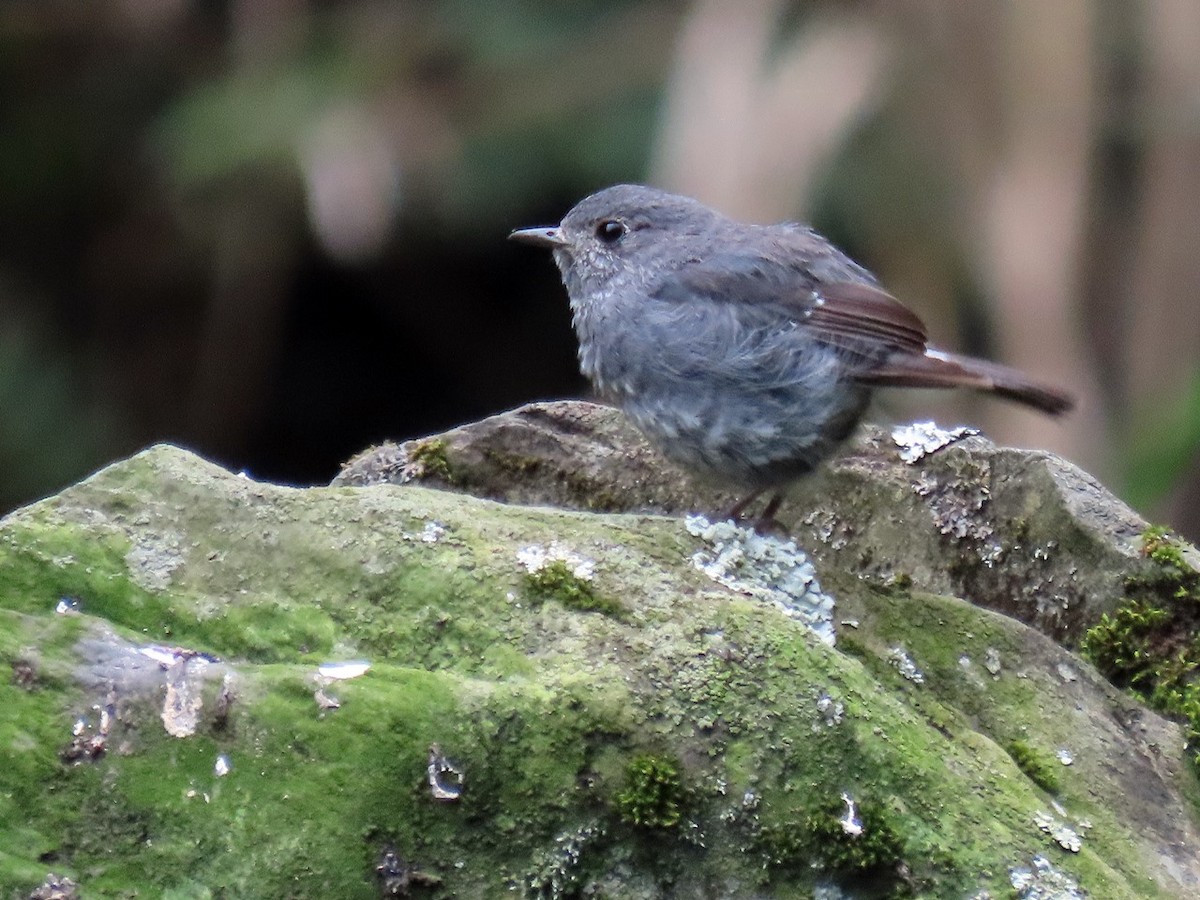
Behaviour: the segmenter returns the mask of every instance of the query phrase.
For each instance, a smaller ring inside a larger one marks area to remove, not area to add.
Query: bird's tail
[[[882,365],[859,376],[859,380],[874,385],[934,388],[964,388],[993,393],[1004,398],[1030,406],[1050,415],[1062,415],[1074,406],[1074,398],[1059,389],[1033,381],[1020,371],[997,363],[930,348],[923,354],[897,353],[888,358]]]

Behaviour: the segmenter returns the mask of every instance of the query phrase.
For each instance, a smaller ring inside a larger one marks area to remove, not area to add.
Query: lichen
[[[927,456],[963,438],[980,434],[979,430],[965,426],[959,426],[952,429],[941,429],[933,420],[894,427],[891,433],[893,441],[899,449],[901,459],[910,464],[918,462]]]
[[[587,849],[605,836],[605,829],[600,823],[591,822],[568,831],[555,837],[553,846],[540,850],[534,854],[533,863],[522,879],[525,896],[531,900],[559,900],[576,896],[581,885],[586,853]]]
[[[703,540],[706,546],[692,557],[693,564],[711,579],[723,585],[769,602],[789,617],[806,625],[825,643],[833,645],[837,639],[832,618],[837,603],[831,595],[823,591],[816,577],[815,567],[792,540],[782,540],[727,521],[712,522],[701,516],[689,516],[685,523],[689,533]]]

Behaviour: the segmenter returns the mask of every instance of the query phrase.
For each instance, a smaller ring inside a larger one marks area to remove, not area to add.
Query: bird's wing
[[[914,313],[888,293],[872,285],[854,282],[836,282],[820,285],[813,293],[813,297],[804,314],[806,321],[821,337],[836,344],[848,340],[882,344],[899,353],[924,355],[927,344],[927,335],[924,324]]]
[[[776,263],[755,253],[728,251],[689,261],[650,291],[654,299],[676,303],[738,304],[740,316],[762,328],[783,328],[789,321],[803,328],[813,338],[842,350],[845,361],[852,362],[846,375],[862,383],[882,386],[936,388],[960,387],[991,392],[1056,415],[1071,408],[1073,400],[1058,389],[1032,381],[1018,371],[999,364],[951,354],[929,346],[924,325],[915,313],[870,281],[870,275],[827,245],[816,245],[797,263]]]
[[[651,295],[656,299],[674,303],[708,302],[739,305],[749,317],[757,314],[761,323],[792,321],[809,329],[818,339],[859,352],[869,349],[876,358],[881,350],[921,355],[926,351],[926,329],[917,315],[885,291],[864,280],[838,280],[816,275],[807,265],[775,262],[753,253],[728,251],[689,261],[659,283]],[[854,277],[860,270],[846,258],[844,275]],[[812,259],[817,268],[831,269],[828,259]]]

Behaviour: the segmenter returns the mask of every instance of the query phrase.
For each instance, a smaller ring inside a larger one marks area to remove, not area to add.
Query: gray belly
[[[772,487],[805,474],[831,454],[853,429],[869,400],[869,389],[847,377],[864,360],[820,341],[798,323],[727,303],[661,304],[618,296],[601,309],[586,303],[575,305],[575,325],[580,338],[580,366],[602,395],[619,404],[637,427],[668,456],[686,467],[728,483],[752,487]]]
[[[866,387],[838,380],[840,366],[834,349],[816,345],[788,372],[747,364],[738,372],[694,372],[688,377],[664,377],[660,371],[642,379],[633,374],[611,394],[636,426],[669,457],[683,466],[719,480],[755,488],[779,485],[807,473],[832,454],[853,429],[870,398]]]

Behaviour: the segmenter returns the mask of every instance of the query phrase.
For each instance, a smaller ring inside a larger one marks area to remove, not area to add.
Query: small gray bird
[[[925,326],[915,314],[881,288],[875,277],[807,226],[789,223],[762,226],[735,222],[692,199],[641,185],[616,185],[589,196],[569,211],[559,226],[519,229],[509,238],[551,249],[569,295],[582,370],[603,398],[616,403],[656,446],[685,467],[750,491],[730,512],[736,518],[761,492],[775,491],[759,521],[769,524],[783,497],[779,490],[829,457],[854,430],[876,386],[961,387],[990,392],[1057,416],[1072,407],[1070,397],[999,364],[953,354],[928,346]]]

